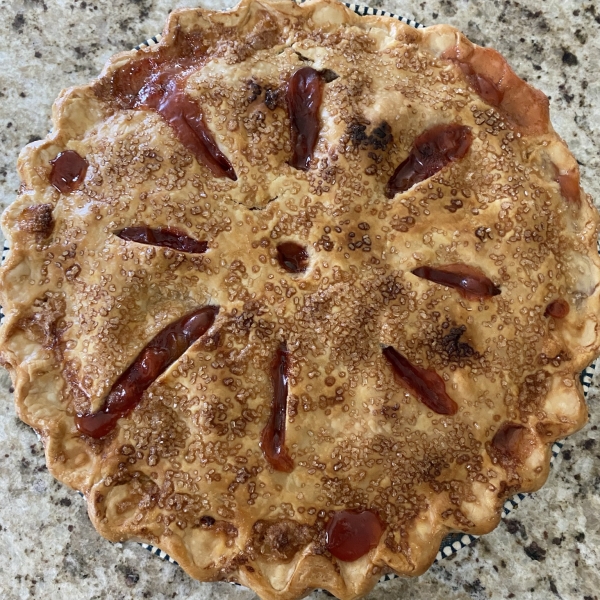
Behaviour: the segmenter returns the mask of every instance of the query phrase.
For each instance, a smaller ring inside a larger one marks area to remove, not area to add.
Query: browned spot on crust
[[[314,529],[306,524],[302,524],[290,519],[285,519],[277,521],[258,520],[253,527],[253,545],[266,560],[289,562],[300,549],[312,541],[314,536]]]
[[[40,238],[46,238],[52,233],[54,226],[54,222],[52,212],[54,207],[50,204],[40,204],[26,207],[22,212],[19,218],[18,223],[19,229],[32,233],[38,234]]]
[[[62,350],[60,340],[65,331],[67,326],[63,321],[66,309],[66,302],[63,294],[48,292],[41,298],[37,299],[34,303],[32,314],[19,320],[16,327],[26,332],[33,339],[39,342],[44,348],[55,351],[60,357]]]
[[[550,388],[551,374],[544,370],[540,370],[533,374],[526,376],[524,381],[519,390],[518,403],[518,407],[522,417],[534,414],[538,411],[544,400]]]
[[[528,443],[530,433],[528,428],[517,423],[505,422],[495,434],[488,449],[488,451],[494,462],[499,462],[504,466],[522,464],[531,451],[531,447]]]
[[[471,359],[477,359],[481,356],[469,343],[461,340],[467,329],[465,325],[450,327],[450,323],[447,322],[442,325],[447,327],[440,331],[432,343],[432,349],[438,353],[442,360],[442,364],[456,364],[462,367],[470,362]]]
[[[346,134],[354,145],[366,148],[370,147],[374,150],[385,150],[393,140],[393,134],[390,126],[386,121],[382,121],[379,125],[374,128],[370,134],[367,134],[367,129],[368,121],[365,123],[357,121],[350,124],[347,129]]]
[[[264,102],[267,108],[272,111],[276,109],[279,104],[283,95],[282,90],[277,88],[273,88],[267,87],[265,90],[265,97]]]

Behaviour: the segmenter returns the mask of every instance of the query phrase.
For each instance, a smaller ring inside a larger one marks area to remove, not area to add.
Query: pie
[[[496,526],[506,497],[539,488],[547,477],[551,443],[582,427],[587,416],[578,374],[600,351],[600,263],[596,250],[599,215],[580,187],[578,165],[550,123],[546,96],[519,79],[497,52],[474,45],[446,24],[418,31],[388,17],[358,16],[335,0],[318,0],[299,6],[289,1],[246,0],[228,13],[189,8],[171,13],[160,44],[113,56],[96,81],[63,91],[53,108],[54,129],[46,139],[26,146],[19,159],[20,193],[1,221],[12,249],[1,271],[1,303],[7,315],[0,339],[2,361],[13,377],[18,414],[43,438],[49,468],[56,478],[84,494],[94,527],[110,541],[141,540],[162,548],[196,579],[240,582],[266,599],[295,599],[322,587],[344,600],[363,596],[385,572],[416,576],[428,568],[447,532],[486,533]]]

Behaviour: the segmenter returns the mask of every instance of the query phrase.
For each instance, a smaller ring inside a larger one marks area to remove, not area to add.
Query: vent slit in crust
[[[285,445],[288,390],[288,382],[289,354],[286,344],[282,343],[278,348],[270,366],[270,372],[273,394],[268,422],[261,434],[260,446],[267,461],[275,470],[289,473],[293,470],[294,464]]]
[[[130,413],[140,402],[144,393],[161,374],[187,351],[213,324],[220,308],[212,306],[208,306],[196,310],[166,327],[152,339],[122,375],[116,381],[99,411],[95,413],[77,414],[75,418],[77,429],[82,433],[96,439],[102,438],[112,431],[120,418]]]
[[[570,311],[570,305],[565,299],[559,298],[549,303],[545,310],[544,315],[553,317],[557,319],[561,319],[566,317]]]
[[[412,150],[408,156],[396,169],[387,184],[385,194],[391,200],[395,195],[406,191],[415,185],[428,179],[452,162],[462,159],[470,148],[473,138],[470,127],[454,124],[436,126],[426,131],[416,138]]]
[[[152,228],[144,226],[135,226],[133,227],[127,227],[115,233],[116,236],[124,240],[138,243],[148,245],[164,247],[187,253],[202,254],[206,252],[209,244],[205,241],[199,241],[173,228],[162,227],[156,228]]]
[[[185,85],[190,72],[195,68],[199,68],[205,60],[204,53],[206,49],[196,35],[177,35],[177,47],[168,52],[163,46],[153,55],[127,64],[116,69],[107,80],[95,83],[94,92],[97,97],[112,103],[121,109],[154,110],[169,124],[180,143],[195,156],[199,163],[207,167],[215,177],[237,180],[237,176],[229,160],[219,148],[204,119],[204,115],[198,103],[185,92]]]
[[[452,264],[439,267],[422,266],[412,270],[413,274],[421,278],[426,279],[435,283],[456,289],[462,296],[470,300],[482,298],[489,298],[501,294],[501,289],[497,286],[480,270],[469,265],[461,264]]]
[[[415,394],[421,402],[437,414],[448,415],[454,415],[458,410],[458,405],[446,392],[444,381],[435,371],[415,366],[391,346],[383,348],[383,355],[391,366],[395,376]]]
[[[171,79],[172,75],[168,71],[161,73],[148,83],[140,93],[136,108],[156,110],[169,124],[184,147],[194,154],[197,160],[209,168],[216,177],[226,177],[234,181],[238,180],[237,176],[230,162],[217,145],[212,134],[207,126],[202,112],[197,102],[190,98],[184,89],[185,80]]]
[[[295,72],[288,81],[286,96],[289,116],[291,123],[291,137],[293,153],[289,163],[292,167],[304,171],[308,170],[318,137],[319,131],[319,111],[322,100],[323,77],[320,73],[311,67],[302,67]]]
[[[293,273],[300,273],[305,272],[308,267],[309,261],[309,256],[306,247],[292,241],[280,243],[277,247],[277,256],[279,264],[287,271]]]

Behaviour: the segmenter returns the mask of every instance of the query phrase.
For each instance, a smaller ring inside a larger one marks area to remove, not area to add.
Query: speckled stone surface
[[[134,543],[112,544],[99,537],[89,522],[83,501],[77,494],[53,480],[45,468],[42,446],[32,431],[14,416],[9,377],[0,371],[0,548],[0,598],[6,600],[41,598],[48,600],[166,598],[249,600],[257,598],[251,591],[225,584],[201,584],[188,578],[178,567],[161,561]],[[519,600],[564,599],[596,600],[600,599],[600,380],[597,376],[589,397],[590,423],[567,441],[544,489],[526,499],[495,531],[453,557],[436,564],[422,578],[396,580],[379,585],[366,597],[370,600],[414,599],[438,600],[515,598]],[[0,121],[0,204],[4,207],[12,201],[19,184],[15,166],[20,147],[45,135],[50,126],[51,104],[62,87],[83,83],[96,75],[110,54],[129,48],[160,31],[169,9],[197,3],[160,0],[117,0],[109,2],[73,2],[53,0],[0,0]],[[518,74],[544,91],[550,97],[554,127],[567,141],[581,165],[583,187],[600,203],[600,145],[598,141],[600,117],[600,3],[577,0],[384,0],[370,4],[431,24],[446,22],[459,27],[476,43],[495,47],[505,55]],[[202,0],[205,6],[224,7],[234,4],[231,0]],[[310,600],[325,600],[325,593],[313,593]]]

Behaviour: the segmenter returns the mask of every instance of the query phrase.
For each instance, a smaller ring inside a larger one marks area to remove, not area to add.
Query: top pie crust
[[[114,56],[93,83],[63,91],[53,107],[53,133],[23,149],[18,165],[22,186],[19,197],[4,213],[2,227],[12,249],[1,271],[1,302],[7,316],[0,338],[2,360],[13,376],[18,415],[41,434],[52,475],[85,495],[93,525],[109,540],[141,539],[162,548],[196,579],[239,581],[265,598],[294,599],[322,586],[343,600],[362,596],[386,571],[415,576],[428,568],[448,531],[483,534],[496,527],[504,499],[512,493],[538,489],[547,477],[551,443],[581,428],[587,415],[577,374],[598,354],[598,330],[600,265],[596,251],[598,215],[589,197],[578,188],[578,165],[549,122],[547,98],[518,78],[498,53],[475,46],[446,24],[417,31],[391,18],[356,15],[334,0],[295,3],[246,0],[228,13],[191,8],[172,12],[159,45]],[[220,307],[212,327],[147,389],[141,401],[107,436],[96,440],[77,431],[75,416],[100,410],[114,383],[160,330],[202,306]],[[134,107],[150,59],[154,68],[189,69],[184,92],[199,108],[215,142],[238,178],[219,177],[181,143],[174,128],[156,111]],[[467,153],[405,191],[386,195],[386,184],[425,131],[452,125],[468,128],[473,139]],[[286,92],[291,76],[306,65],[324,74],[316,145],[307,171],[291,166],[292,146]],[[383,534],[370,550],[354,561],[332,556],[327,530],[336,512],[353,509],[377,513]],[[260,446],[273,404],[272,361],[285,346],[289,381],[284,438],[292,469],[276,470]],[[417,368],[435,372],[457,407],[455,414],[437,414],[396,375],[381,351],[390,345]],[[496,295],[474,297],[413,273],[415,269],[461,264],[476,268],[499,289]],[[204,255],[124,239],[115,234],[131,226],[171,228],[208,245]],[[50,184],[51,160],[71,149],[89,163],[80,186],[63,194]],[[281,266],[277,248],[286,241],[305,247],[307,269],[294,274]]]

